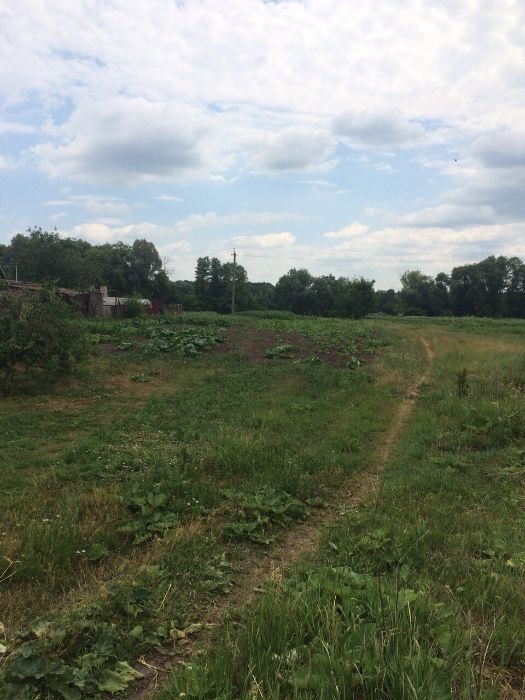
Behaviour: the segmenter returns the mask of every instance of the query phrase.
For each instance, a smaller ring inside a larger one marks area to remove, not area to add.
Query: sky
[[[431,275],[493,254],[525,257],[525,0],[132,0],[0,0],[0,243],[34,225],[97,244],[145,238],[155,243],[173,279],[192,279],[197,256],[210,255],[229,261],[234,247],[251,280],[274,282],[292,267],[306,267],[313,273],[375,278],[377,288],[397,287],[403,271],[418,268]]]

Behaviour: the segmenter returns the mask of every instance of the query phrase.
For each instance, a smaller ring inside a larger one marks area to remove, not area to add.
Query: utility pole
[[[236,271],[236,252],[234,248],[233,253],[233,264],[232,287],[232,294],[231,309],[231,313],[234,314],[235,312],[235,293]]]

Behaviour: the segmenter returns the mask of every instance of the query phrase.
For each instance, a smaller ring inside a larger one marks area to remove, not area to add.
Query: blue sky
[[[198,255],[215,255],[227,260],[234,246],[252,281],[274,281],[292,266],[309,268],[312,272],[375,278],[377,287],[398,287],[400,273],[416,266],[432,274],[490,254],[525,255],[525,4],[521,0],[394,1],[286,0],[271,3],[261,0],[92,0],[21,0],[0,3],[0,242],[34,225],[97,243],[144,237],[154,241],[174,278],[191,278]]]

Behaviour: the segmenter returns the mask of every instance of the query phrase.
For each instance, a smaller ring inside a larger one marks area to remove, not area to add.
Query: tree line
[[[388,313],[401,313],[407,315],[417,315],[440,316],[440,315],[510,317],[525,318],[525,265],[519,257],[490,256],[480,262],[456,267],[448,274],[441,272],[434,277],[424,274],[419,270],[406,271],[401,277],[402,287],[398,293],[378,292],[378,310]]]
[[[249,281],[247,272],[243,265],[204,256],[197,259],[194,280],[170,280],[154,244],[141,238],[130,244],[120,242],[95,245],[79,239],[63,238],[56,231],[50,232],[35,227],[22,234],[16,234],[8,245],[0,245],[0,260],[18,263],[22,280],[30,282],[51,281],[61,286],[83,291],[106,284],[116,296],[137,295],[183,305],[187,310],[210,310],[222,313],[230,311],[232,286],[235,277],[236,309],[240,311],[255,309],[281,309],[303,314],[360,318],[371,312],[390,314],[441,316],[454,315],[525,317],[525,265],[519,257],[490,256],[480,262],[456,267],[449,274],[442,272],[433,277],[418,270],[408,270],[401,277],[401,290],[374,290],[374,281],[361,277],[352,278],[329,275],[314,276],[308,270],[294,268],[280,278],[276,284]]]
[[[26,234],[16,234],[8,245],[0,244],[0,260],[9,263],[18,263],[21,280],[28,282],[53,282],[62,287],[86,291],[105,283],[115,296],[123,296],[135,294],[145,297],[163,298],[167,295],[170,281],[154,244],[144,239],[137,239],[130,245],[121,242],[93,245],[83,240],[70,238],[63,238],[55,231],[49,232],[36,227],[28,230]]]

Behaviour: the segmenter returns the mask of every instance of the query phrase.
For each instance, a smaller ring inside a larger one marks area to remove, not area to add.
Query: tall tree
[[[198,257],[195,273],[194,293],[198,304],[202,309],[207,309],[209,301],[210,277],[210,271],[211,265],[209,257]]]

